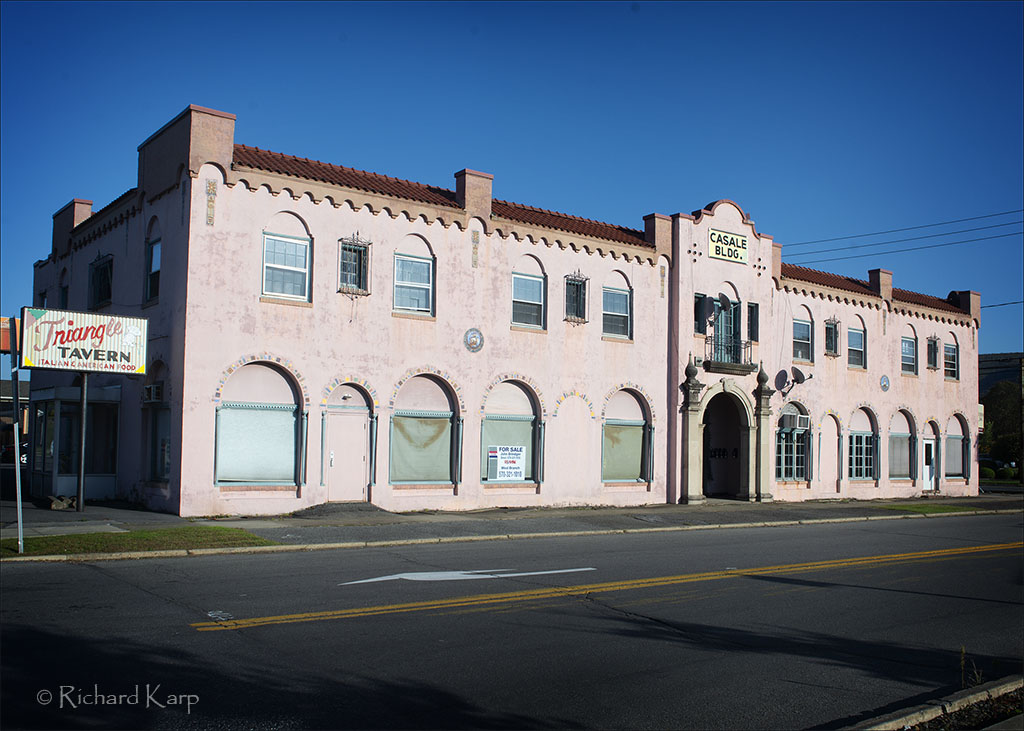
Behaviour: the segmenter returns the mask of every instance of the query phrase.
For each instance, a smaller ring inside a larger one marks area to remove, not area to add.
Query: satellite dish
[[[730,298],[725,293],[719,293],[718,298],[718,302],[721,310],[726,311],[731,309],[732,305]]]
[[[802,384],[806,380],[806,376],[798,368],[794,367],[792,368],[793,380],[796,384]]]

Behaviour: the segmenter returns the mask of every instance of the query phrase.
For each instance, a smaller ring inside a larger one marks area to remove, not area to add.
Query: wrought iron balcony
[[[743,375],[753,372],[757,366],[751,362],[751,341],[718,337],[710,335],[705,338],[705,353],[704,368],[708,371],[739,375]]]

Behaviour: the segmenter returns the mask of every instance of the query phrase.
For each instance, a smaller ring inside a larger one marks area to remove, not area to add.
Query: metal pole
[[[80,400],[80,406],[81,414],[78,475],[77,494],[77,504],[76,508],[77,512],[84,512],[85,462],[85,458],[86,450],[85,446],[87,429],[87,396],[88,372],[82,372],[82,376]]]
[[[18,542],[18,554],[24,554],[23,518],[20,451],[21,429],[21,417],[19,385],[19,345],[17,341],[17,320],[13,318],[8,318],[9,330],[14,416],[14,462]]]

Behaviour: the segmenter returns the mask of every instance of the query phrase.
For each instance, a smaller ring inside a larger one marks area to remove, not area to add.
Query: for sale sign
[[[497,480],[516,480],[521,481],[525,479],[525,446],[508,446],[491,447],[497,451]]]
[[[119,317],[101,314],[31,308],[22,308],[22,332],[21,367],[32,368],[134,374],[145,374],[147,337],[147,320],[142,318]]]

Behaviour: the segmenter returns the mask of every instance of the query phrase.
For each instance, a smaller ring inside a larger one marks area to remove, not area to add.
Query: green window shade
[[[392,482],[451,482],[451,418],[403,416],[392,416],[391,451],[391,462],[390,473]]]
[[[606,423],[603,432],[602,477],[603,481],[638,481],[641,477],[643,425],[623,425]]]
[[[275,483],[294,483],[296,479],[296,429],[297,410],[293,407],[265,408],[240,406],[236,407],[224,406],[217,413],[217,482]]]
[[[889,437],[889,477],[898,478],[908,478],[911,476],[910,443],[910,435],[904,434],[891,434]]]
[[[520,419],[502,419],[484,418],[481,445],[481,479],[489,479],[488,466],[489,451],[491,447],[504,446],[524,446],[524,479],[533,481],[533,417],[528,417]]]
[[[963,446],[962,437],[958,436],[946,437],[944,458],[945,464],[945,475],[950,477],[955,476],[959,477],[964,475],[963,460]]]

